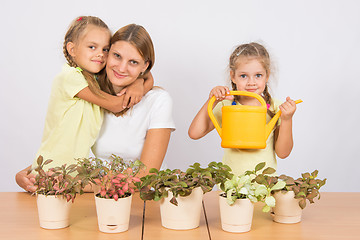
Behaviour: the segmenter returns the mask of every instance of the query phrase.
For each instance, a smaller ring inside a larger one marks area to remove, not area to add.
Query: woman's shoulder
[[[156,86],[152,88],[145,96],[146,99],[154,101],[163,100],[171,100],[171,97],[169,93],[164,89]]]

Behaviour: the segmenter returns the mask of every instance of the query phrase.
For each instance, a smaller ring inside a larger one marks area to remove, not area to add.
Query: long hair
[[[79,67],[67,50],[67,43],[72,42],[74,43],[78,41],[80,36],[83,34],[89,24],[108,30],[110,34],[110,31],[108,27],[100,18],[92,16],[81,16],[73,20],[68,30],[65,35],[63,46],[63,52],[69,66],[74,67]],[[100,87],[96,79],[95,75],[83,69],[82,73],[87,82],[90,89],[93,93],[99,96],[103,96],[101,94]],[[98,75],[103,75],[105,70],[103,69]]]
[[[150,36],[143,26],[135,24],[130,24],[123,27],[116,32],[111,39],[110,42],[111,45],[119,41],[125,41],[129,43],[136,48],[144,60],[148,65],[147,69],[140,75],[137,77],[141,77],[149,73],[154,64],[155,60],[155,55],[153,43]],[[109,94],[116,95],[116,94],[110,81],[106,75],[100,75],[98,81],[101,89]],[[129,109],[126,109],[115,115],[123,115]]]
[[[251,42],[251,43],[239,45],[233,52],[230,57],[229,62],[229,69],[234,72],[235,72],[237,65],[237,61],[238,61],[240,57],[251,58],[257,58],[264,68],[268,77],[270,76],[270,72],[271,67],[270,62],[270,57],[268,52],[265,47],[260,44],[255,42]],[[272,99],[268,89],[267,83],[262,94],[263,98],[264,98],[265,102],[271,106],[272,104]],[[275,112],[268,109],[267,112],[271,118],[275,115]],[[237,90],[236,85],[235,83],[231,82],[233,90]],[[235,96],[235,99],[239,101],[239,96]]]

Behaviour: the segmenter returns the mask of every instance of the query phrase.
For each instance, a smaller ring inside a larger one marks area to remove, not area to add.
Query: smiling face
[[[143,72],[148,68],[148,64],[143,58],[137,49],[133,45],[128,42],[124,41],[118,41],[113,43],[110,49],[109,54],[107,61],[106,70],[107,76],[110,81],[113,85],[115,92],[119,92],[120,90],[134,82],[139,76]]]
[[[89,24],[86,28],[83,34],[74,42],[67,42],[67,49],[72,58],[76,63],[79,67],[91,73],[95,74],[101,71],[105,67],[109,49],[110,37],[110,33],[108,29],[103,28]]]
[[[245,91],[252,92],[256,93],[260,95],[262,94],[268,81],[269,77],[265,69],[261,63],[258,58],[240,57],[237,61],[235,71],[230,70],[231,81],[235,84],[238,91]]]

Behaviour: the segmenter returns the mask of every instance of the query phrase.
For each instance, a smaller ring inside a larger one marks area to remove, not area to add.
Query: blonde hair
[[[230,57],[229,62],[229,69],[235,73],[237,65],[239,59],[248,58],[257,59],[262,65],[266,72],[267,77],[269,77],[271,72],[271,66],[270,57],[268,52],[264,46],[260,44],[255,42],[251,42],[251,43],[239,45],[233,52]],[[265,88],[262,94],[263,98],[267,104],[272,105],[272,99],[268,89],[268,85],[266,84]],[[275,112],[268,110],[268,113],[272,118],[275,114]],[[233,90],[237,90],[235,83],[231,82]],[[235,100],[239,100],[239,96],[235,96]]]
[[[81,16],[73,20],[68,30],[65,35],[63,46],[63,52],[69,66],[74,67],[74,68],[79,67],[67,50],[67,45],[70,41],[74,43],[79,40],[80,37],[84,32],[89,24],[108,30],[110,35],[110,31],[108,27],[100,18],[92,16]],[[82,73],[88,84],[91,91],[95,94],[102,96],[99,85],[96,79],[95,75],[83,69]],[[104,74],[104,68],[98,75]]]
[[[153,43],[149,34],[144,27],[136,24],[129,24],[119,29],[112,37],[110,41],[110,45],[111,45],[119,41],[125,41],[129,43],[135,47],[138,51],[144,60],[148,65],[147,69],[137,77],[144,77],[144,75],[148,74],[153,66],[155,61],[155,55]],[[116,95],[116,94],[110,81],[106,76],[101,76],[98,80],[101,89],[109,94]],[[129,109],[126,109],[115,115],[123,115]]]

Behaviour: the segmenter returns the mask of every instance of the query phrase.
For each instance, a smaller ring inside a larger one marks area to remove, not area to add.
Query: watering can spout
[[[265,139],[269,139],[268,138],[275,125],[279,118],[281,114],[281,113],[280,109],[269,122],[270,123],[266,124],[265,133]],[[296,104],[300,103],[303,101],[300,99],[295,101]]]
[[[265,133],[265,139],[269,139],[268,138],[271,132],[279,118],[281,114],[281,111],[278,111],[274,116],[269,122],[269,123],[266,124]]]

